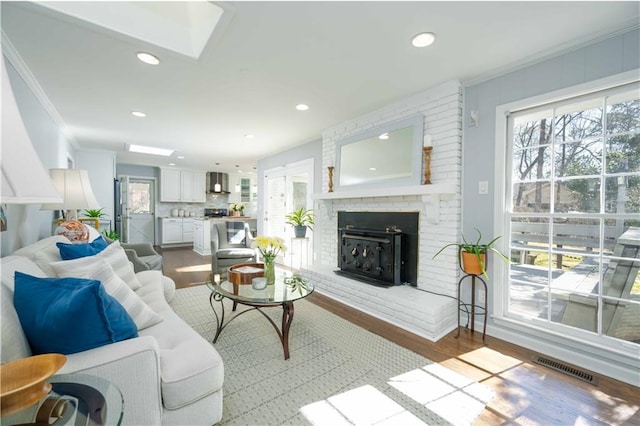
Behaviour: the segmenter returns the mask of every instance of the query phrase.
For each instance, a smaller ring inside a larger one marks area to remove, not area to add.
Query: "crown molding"
[[[73,136],[68,133],[66,124],[57,110],[46,94],[42,87],[29,69],[19,53],[6,34],[3,29],[1,31],[1,45],[2,53],[24,81],[36,98],[64,135],[67,140],[74,148],[79,149],[78,145]]]

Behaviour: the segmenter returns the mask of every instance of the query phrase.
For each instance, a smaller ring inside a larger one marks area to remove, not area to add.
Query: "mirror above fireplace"
[[[421,114],[398,121],[382,125],[350,137],[337,143],[336,162],[336,191],[345,190],[389,186],[419,185],[421,180],[422,165],[423,123],[424,119]]]

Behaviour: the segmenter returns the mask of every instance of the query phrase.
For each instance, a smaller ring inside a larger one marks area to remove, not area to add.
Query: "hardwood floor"
[[[592,372],[598,379],[598,385],[590,384],[531,362],[534,352],[507,342],[487,336],[486,345],[481,342],[481,333],[471,333],[462,328],[460,338],[456,338],[454,331],[436,343],[432,342],[333,300],[318,293],[313,293],[308,300],[368,330],[373,332],[463,375],[491,387],[495,391],[495,396],[476,421],[474,425],[518,424],[527,425],[576,425],[591,424],[640,425],[640,389]],[[164,273],[174,279],[178,288],[182,288],[208,281],[210,273],[209,257],[196,254],[189,248],[162,250],[164,261]]]

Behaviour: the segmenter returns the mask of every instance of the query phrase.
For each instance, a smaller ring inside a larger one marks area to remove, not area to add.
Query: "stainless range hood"
[[[229,177],[227,173],[215,172],[207,172],[207,193],[225,194],[229,194]],[[219,190],[216,191],[216,184],[219,184]]]

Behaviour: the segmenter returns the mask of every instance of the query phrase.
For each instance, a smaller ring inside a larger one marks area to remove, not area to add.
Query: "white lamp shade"
[[[5,63],[4,58],[0,58],[2,73],[2,97],[0,161],[1,169],[1,182],[0,203],[13,204],[32,204],[61,202],[62,198],[52,183],[46,170],[43,166],[30,140],[15,100]]]
[[[46,210],[68,210],[91,209],[98,209],[100,207],[91,188],[87,170],[71,169],[50,169],[49,172],[54,185],[58,191],[63,197],[63,203],[44,203],[41,209]]]

